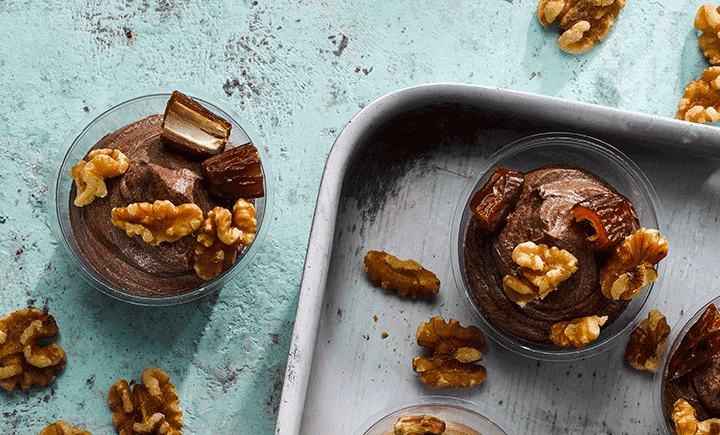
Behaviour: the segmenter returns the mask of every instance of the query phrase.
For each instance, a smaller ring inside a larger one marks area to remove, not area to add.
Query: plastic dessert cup
[[[451,244],[452,268],[457,287],[467,307],[484,332],[501,345],[509,350],[534,359],[552,361],[570,361],[588,357],[603,352],[620,343],[630,334],[637,321],[646,316],[662,283],[666,261],[661,261],[656,267],[659,277],[656,282],[644,288],[640,294],[633,299],[623,313],[610,325],[603,329],[598,338],[582,348],[562,347],[534,342],[516,337],[492,323],[484,314],[471,294],[464,268],[464,241],[466,228],[473,214],[468,206],[473,194],[483,186],[497,167],[526,172],[551,164],[567,164],[587,170],[602,178],[634,204],[642,227],[656,229],[662,234],[660,201],[654,189],[641,170],[625,155],[610,145],[594,138],[570,133],[544,133],[523,138],[504,147],[489,158],[479,175],[471,181],[459,201],[452,225]]]
[[[122,127],[154,114],[163,114],[174,88],[156,88],[138,91],[122,95],[106,103],[93,112],[71,132],[60,150],[55,162],[54,175],[50,191],[51,197],[50,205],[51,224],[54,235],[62,249],[81,277],[98,290],[114,298],[127,302],[142,305],[170,305],[188,302],[202,297],[216,291],[232,279],[249,264],[267,234],[273,202],[273,178],[269,162],[259,138],[246,121],[236,114],[228,105],[198,93],[179,89],[210,111],[233,124],[229,141],[236,145],[252,142],[258,150],[264,177],[264,196],[255,200],[257,232],[253,242],[240,253],[234,265],[214,279],[203,281],[201,285],[186,292],[169,296],[147,297],[129,292],[113,284],[90,264],[81,251],[74,236],[69,217],[71,204],[71,189],[73,182],[70,171],[100,139]]]
[[[673,423],[665,418],[662,404],[663,396],[663,392],[665,388],[668,365],[670,357],[677,348],[685,335],[691,327],[695,324],[706,309],[711,304],[715,304],[716,307],[720,308],[720,287],[700,299],[694,305],[689,308],[676,324],[671,327],[671,332],[667,339],[660,357],[657,364],[657,370],[654,375],[653,384],[653,406],[657,419],[658,426],[661,434],[666,435],[676,434]]]
[[[423,415],[430,415],[444,421],[446,425],[446,435],[511,435],[515,433],[502,421],[485,411],[481,411],[477,405],[467,400],[445,396],[430,396],[428,397],[420,398],[413,402],[399,405],[379,412],[368,419],[361,427],[357,429],[354,435],[392,435],[394,426],[400,417]]]

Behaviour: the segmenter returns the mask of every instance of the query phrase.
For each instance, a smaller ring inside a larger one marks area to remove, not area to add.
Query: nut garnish
[[[504,169],[506,168],[496,168],[491,177],[473,196],[468,206],[473,212],[480,228],[487,232],[493,232],[511,212],[522,190],[524,183],[524,175],[520,172]]]
[[[445,431],[446,425],[444,421],[436,417],[429,415],[416,415],[414,416],[407,416],[399,418],[394,427],[394,435],[440,435]]]
[[[660,351],[670,333],[670,328],[664,315],[657,309],[654,309],[649,312],[647,319],[642,320],[632,333],[626,348],[625,359],[629,362],[631,366],[638,370],[644,370],[655,372]]]
[[[54,343],[41,347],[37,344],[38,340],[51,338],[58,334],[59,329],[53,317],[42,310],[33,307],[17,311],[7,315],[0,319],[0,386],[9,391],[14,390],[19,385],[23,390],[35,385],[41,386],[47,384],[55,379],[55,372],[63,371],[67,358],[65,352],[60,346]]]
[[[569,278],[577,269],[577,258],[568,251],[543,244],[537,245],[529,240],[516,246],[512,253],[512,258],[519,266],[517,270],[521,277],[505,276],[503,280],[503,287],[508,297],[522,307],[531,300],[544,299],[551,291],[556,290],[560,283]]]
[[[592,251],[604,251],[614,248],[633,232],[637,215],[630,201],[618,194],[610,193],[603,193],[579,202],[570,208],[577,222],[588,222],[592,230],[587,237],[588,245]]]
[[[707,3],[700,7],[696,15],[694,23],[694,28],[703,32],[699,39],[698,43],[704,54],[709,60],[711,64],[718,65],[720,61],[720,5],[717,9]]]
[[[162,126],[161,141],[179,150],[196,155],[214,155],[223,151],[227,143],[232,127],[230,123],[214,114],[187,96],[175,90],[166,106]]]
[[[123,379],[117,381],[110,389],[108,395],[108,401],[113,411],[113,423],[120,435],[135,435],[141,433],[149,433],[167,435],[182,435],[181,428],[183,424],[182,410],[179,405],[179,400],[177,389],[170,382],[166,373],[156,368],[148,368],[142,374],[142,380],[143,384],[132,382],[133,386],[131,391],[129,383]]]
[[[537,14],[539,21],[546,27],[557,20],[558,26],[565,31],[558,40],[559,47],[566,52],[577,54],[584,53],[606,37],[613,25],[620,11],[625,5],[625,0],[539,0]]]
[[[56,422],[49,425],[42,430],[39,435],[91,435],[91,433],[87,431],[80,429],[76,427],[70,427],[65,421],[61,420],[57,420]]]
[[[407,296],[416,297],[422,295],[436,294],[440,287],[440,282],[434,273],[424,268],[417,262],[413,260],[400,260],[396,257],[383,251],[369,250],[364,258],[365,269],[370,279],[376,284],[380,284],[382,288],[396,291],[401,296]]]
[[[203,212],[196,204],[188,203],[177,206],[167,200],[158,200],[153,203],[133,203],[126,207],[118,207],[111,210],[111,221],[117,227],[125,231],[129,237],[140,235],[144,241],[152,245],[156,245],[164,241],[173,242],[192,233],[199,228],[203,220]]]
[[[479,350],[486,345],[484,334],[475,326],[462,327],[457,320],[451,319],[447,324],[442,317],[432,317],[429,323],[420,323],[416,335],[418,345],[431,349],[434,353],[431,358],[417,357],[413,358],[413,370],[421,374],[420,379],[422,383],[432,388],[442,388],[448,386],[458,388],[473,387],[484,381],[487,371],[483,366],[472,364],[482,359],[482,354]]]
[[[680,100],[678,104],[678,112],[675,114],[677,119],[698,123],[713,123],[720,120],[720,78],[720,67],[710,67],[703,72],[700,79],[690,82],[685,89],[684,95]]]
[[[616,247],[609,259],[600,271],[599,278],[603,295],[609,299],[615,300],[619,299],[626,300],[637,296],[645,286],[657,280],[658,276],[654,266],[668,254],[668,246],[666,238],[659,235],[659,230],[642,228],[626,238],[622,243]]]
[[[672,416],[678,435],[720,435],[720,419],[716,418],[709,419],[702,421],[698,421],[695,409],[684,399],[680,398],[675,403],[673,407]]]
[[[251,142],[227,150],[202,162],[202,174],[209,182],[209,190],[212,194],[233,200],[237,198],[259,198],[264,196],[263,173],[258,150]]]
[[[233,207],[233,212],[221,207],[217,207],[210,211],[198,230],[197,241],[194,251],[194,269],[198,276],[206,280],[213,279],[232,266],[236,260],[240,244],[249,245],[254,239],[256,229],[255,206],[240,198]]]
[[[550,334],[551,339],[557,346],[566,347],[572,345],[577,348],[581,348],[588,344],[599,336],[600,332],[600,327],[607,321],[608,316],[600,317],[593,315],[567,321],[554,323],[551,327]]]
[[[108,178],[116,177],[126,172],[129,167],[129,160],[120,150],[104,149],[97,149],[89,152],[88,157],[89,161],[82,160],[75,165],[71,170],[71,175],[76,184],[77,190],[77,194],[73,205],[80,207],[87,205],[93,202],[96,197],[104,198],[107,194],[107,187],[104,180]]]
[[[689,372],[712,357],[720,351],[720,312],[714,304],[710,304],[701,315],[699,319],[692,325],[682,339],[670,360],[668,364],[668,371],[671,379],[675,379]]]

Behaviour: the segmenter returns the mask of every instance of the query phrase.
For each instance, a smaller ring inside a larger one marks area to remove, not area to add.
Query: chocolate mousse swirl
[[[574,219],[571,209],[577,202],[602,193],[617,193],[608,183],[588,171],[570,166],[552,165],[525,174],[525,183],[514,210],[508,216],[503,227],[491,234],[483,232],[473,218],[467,226],[464,243],[464,266],[472,298],[485,317],[497,328],[521,339],[543,344],[552,344],[549,335],[550,326],[554,323],[591,315],[608,316],[606,327],[620,316],[630,302],[609,300],[602,295],[597,274],[607,258],[608,253],[593,253],[587,248],[585,231]],[[569,251],[578,259],[578,270],[543,299],[529,302],[522,308],[510,300],[503,290],[502,280],[505,275],[518,276],[517,265],[512,259],[512,252],[517,245],[527,241],[556,247]],[[634,229],[639,229],[639,222],[635,218]]]
[[[215,206],[230,207],[226,201],[209,195],[202,183],[200,160],[194,160],[165,147],[160,140],[163,115],[153,115],[121,128],[102,138],[92,149],[107,148],[120,150],[130,159],[130,167],[124,175],[106,180],[108,195],[103,198],[96,198],[92,203],[81,208],[70,205],[70,221],[77,243],[84,256],[96,271],[114,285],[129,293],[144,296],[170,296],[185,293],[203,285],[204,281],[197,276],[193,269],[193,252],[196,237],[190,235],[172,243],[163,242],[156,246],[148,245],[139,237],[128,237],[123,230],[116,228],[110,221],[110,210],[115,207],[125,207],[132,203],[166,199],[177,205],[184,203],[196,203],[205,214]],[[75,198],[75,185],[70,197]]]

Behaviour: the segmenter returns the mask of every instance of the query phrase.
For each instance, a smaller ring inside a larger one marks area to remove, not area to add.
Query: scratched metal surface
[[[0,310],[3,314],[32,305],[50,310],[61,326],[59,342],[69,354],[67,369],[52,386],[0,394],[0,433],[34,434],[59,417],[95,434],[112,433],[110,409],[105,405],[107,390],[118,378],[136,379],[147,366],[162,366],[179,388],[188,434],[272,433],[275,427],[308,240],[324,163],[338,132],[358,110],[385,93],[410,85],[433,82],[459,82],[524,91],[672,118],[685,85],[709,65],[696,45],[698,33],[691,27],[696,10],[705,0],[627,2],[607,39],[584,55],[569,55],[557,49],[557,27],[543,28],[535,16],[537,0],[459,2],[455,0],[384,1],[252,0],[0,0],[0,266]],[[188,305],[155,309],[135,308],[106,298],[81,283],[53,241],[47,217],[47,189],[55,156],[66,135],[92,110],[118,94],[153,86],[193,88],[232,105],[260,134],[276,176],[276,203],[269,235],[250,268],[214,296]],[[680,180],[666,209],[675,209],[678,224],[696,223],[708,205],[690,202],[697,172],[682,163],[655,169]],[[716,278],[703,237],[716,230],[714,219],[703,218],[701,232],[691,225],[687,230],[698,240],[676,271],[703,285]],[[517,364],[517,379],[530,376]],[[515,419],[540,417],[517,412]],[[700,168],[711,174],[706,162],[699,161]],[[546,392],[536,392],[534,397],[545,400]]]
[[[423,385],[412,370],[412,358],[425,353],[415,343],[416,326],[434,316],[458,319],[463,326],[474,323],[460,297],[451,271],[451,223],[459,200],[469,181],[483,170],[483,161],[504,145],[530,134],[552,131],[573,131],[604,139],[627,154],[649,178],[658,193],[665,212],[660,229],[671,245],[664,278],[653,307],[661,309],[672,326],[689,306],[716,286],[718,261],[714,242],[720,229],[717,218],[720,154],[693,155],[685,149],[687,140],[719,145],[714,129],[603,108],[494,89],[439,84],[405,89],[377,100],[357,115],[340,135],[328,160],[312,233],[278,423],[278,434],[351,433],[376,412],[419,397],[440,394],[469,399],[503,420],[518,434],[645,434],[658,432],[651,394],[652,374],[633,370],[623,359],[625,340],[604,353],[575,362],[542,362],[519,356],[491,342],[483,358],[489,376],[481,386],[470,389],[433,390]],[[442,284],[438,296],[413,299],[400,297],[371,283],[364,270],[363,257],[371,249],[388,251],[403,259],[412,258],[437,274]],[[564,118],[551,114],[558,104],[577,116]],[[295,406],[304,395],[304,406]]]

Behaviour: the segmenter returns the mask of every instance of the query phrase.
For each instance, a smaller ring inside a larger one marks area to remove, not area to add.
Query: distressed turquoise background
[[[410,85],[440,81],[470,83],[527,91],[673,118],[683,88],[709,65],[698,48],[693,19],[702,1],[629,1],[606,40],[584,55],[569,55],[557,49],[558,28],[542,28],[535,15],[536,0],[305,1],[69,0],[26,1],[0,0],[0,265],[1,315],[33,305],[50,311],[62,329],[58,343],[69,353],[67,368],[52,385],[25,391],[0,392],[0,434],[35,434],[58,418],[96,434],[114,434],[106,395],[116,379],[138,379],[144,367],[164,368],[179,389],[188,434],[268,434],[273,432],[309,232],[325,158],[342,126],[362,107],[387,92]],[[167,86],[194,89],[231,104],[261,136],[275,172],[276,202],[269,234],[251,266],[217,294],[194,303],[166,308],[141,308],[117,302],[91,289],[75,274],[52,237],[48,221],[49,183],[56,153],[70,131],[92,110],[121,93],[151,86]]]

